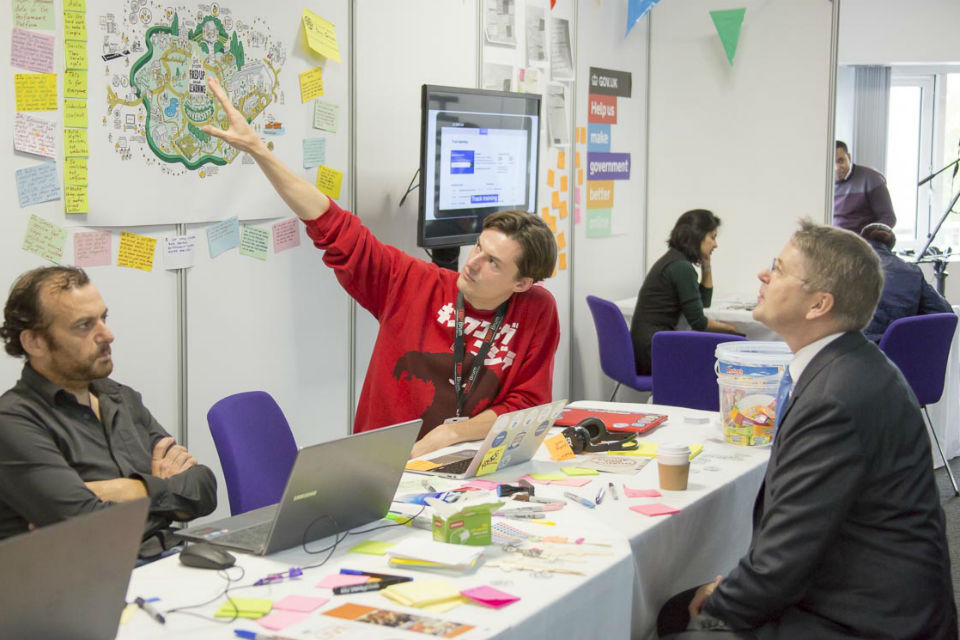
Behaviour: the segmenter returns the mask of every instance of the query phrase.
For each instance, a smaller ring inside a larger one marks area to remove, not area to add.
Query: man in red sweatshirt
[[[462,441],[483,439],[499,414],[549,402],[552,396],[553,359],[559,340],[559,324],[555,301],[547,290],[534,284],[553,273],[558,248],[551,232],[542,219],[521,211],[502,212],[488,216],[476,244],[459,273],[440,268],[378,241],[361,222],[279,161],[262,142],[213,77],[208,86],[226,112],[229,122],[226,131],[207,124],[202,130],[251,155],[289,208],[306,224],[306,230],[346,291],[378,320],[380,326],[357,409],[354,432],[360,432],[411,419],[424,419],[420,437],[412,452],[413,458]]]

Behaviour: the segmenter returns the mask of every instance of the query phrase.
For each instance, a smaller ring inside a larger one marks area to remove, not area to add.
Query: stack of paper
[[[419,567],[437,569],[466,570],[474,567],[483,554],[483,548],[479,547],[444,543],[420,539],[408,539],[386,550],[391,565],[407,566],[414,569]]]
[[[271,611],[273,604],[272,600],[255,598],[230,598],[214,613],[215,617],[222,618],[235,618],[259,619]]]
[[[437,578],[435,579],[417,580],[392,585],[380,591],[383,595],[405,606],[415,607],[436,613],[443,613],[467,602],[467,598],[461,595],[459,591],[455,586],[443,579]]]

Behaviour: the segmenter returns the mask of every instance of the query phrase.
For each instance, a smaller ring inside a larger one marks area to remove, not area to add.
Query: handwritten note
[[[339,198],[342,181],[343,173],[329,167],[321,165],[318,168],[316,183],[317,188],[326,195],[335,200]]]
[[[326,20],[308,9],[303,9],[302,19],[308,46],[315,52],[329,59],[337,62],[341,61],[333,23]]]
[[[89,156],[89,149],[86,129],[64,129],[64,139],[65,157],[78,156]]]
[[[274,224],[272,228],[273,236],[274,254],[300,245],[300,224],[298,218],[291,218]]]
[[[92,231],[90,232],[76,232],[73,237],[74,243],[74,265],[79,267],[106,266],[111,265],[111,248],[112,234],[108,231]]]
[[[310,138],[302,140],[303,150],[303,169],[309,169],[325,163],[326,159],[326,140],[323,138]]]
[[[88,67],[87,48],[86,50],[87,43],[83,41],[67,40],[64,44],[64,52],[66,69],[86,70]]]
[[[163,239],[163,258],[164,268],[168,270],[187,268],[193,266],[197,238],[196,234],[186,236],[165,236]]]
[[[65,213],[70,214],[78,214],[89,213],[88,189],[87,186],[75,185],[65,185]]]
[[[11,60],[12,65],[33,71],[44,73],[53,73],[54,43],[55,39],[53,35],[42,34],[23,29],[13,28],[12,33]]]
[[[64,102],[64,127],[88,128],[87,100],[66,99]]]
[[[559,461],[571,459],[575,458],[575,455],[569,444],[563,435],[557,434],[546,439],[543,443],[546,447],[552,459]]]
[[[121,235],[117,262],[117,266],[139,269],[148,272],[152,272],[156,243],[156,239],[151,237],[136,234],[124,231]]]
[[[20,112],[41,111],[54,111],[58,109],[57,92],[57,78],[56,74],[36,73],[29,74],[15,74],[14,79],[16,98],[16,110]]]
[[[79,98],[86,99],[88,96],[87,83],[87,72],[82,70],[67,70],[64,74],[64,98]]]
[[[239,243],[239,222],[237,217],[233,217],[223,221],[213,224],[207,228],[206,232],[209,252],[211,258],[215,258],[225,251],[237,247]]]
[[[55,22],[54,5],[53,0],[13,0],[13,22],[14,26],[27,29],[55,30]]]
[[[239,254],[265,261],[267,258],[270,234],[267,230],[252,226],[246,225],[242,225],[241,232]]]
[[[22,249],[27,252],[32,253],[57,264],[62,262],[67,233],[66,228],[51,222],[35,214],[31,214],[27,226],[22,245]]]
[[[85,12],[86,10],[85,0],[63,0],[63,11],[70,11]]]
[[[84,186],[88,184],[88,179],[87,158],[77,157],[69,157],[65,159],[65,184],[72,185],[79,185]]]
[[[87,39],[87,30],[86,26],[85,13],[69,11],[64,11],[63,18],[63,29],[65,41],[80,41],[85,42]]]
[[[306,103],[324,94],[323,85],[323,72],[321,66],[304,72],[299,74],[299,79],[301,95],[301,102]]]
[[[15,176],[20,207],[25,207],[44,202],[60,199],[61,195],[56,166],[56,162],[46,162],[15,171]]]
[[[313,127],[315,128],[333,133],[337,133],[339,110],[339,105],[333,103],[317,100],[314,104],[314,114]]]
[[[14,133],[14,148],[18,151],[51,158],[56,157],[55,134],[55,123],[37,118],[21,113],[17,113],[15,118]]]

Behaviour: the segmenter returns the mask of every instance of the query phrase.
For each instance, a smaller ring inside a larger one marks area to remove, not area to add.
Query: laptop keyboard
[[[272,521],[268,521],[222,535],[214,540],[219,543],[229,543],[253,549],[263,545],[266,541],[272,525]]]
[[[433,470],[437,472],[453,474],[460,474],[466,472],[474,458],[470,457],[462,460],[446,464]]]

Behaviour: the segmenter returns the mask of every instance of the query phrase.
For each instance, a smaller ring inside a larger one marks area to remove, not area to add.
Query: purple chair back
[[[226,483],[231,511],[234,515],[279,502],[297,454],[297,447],[288,423],[276,402],[267,392],[253,391],[231,395],[213,404],[207,415],[208,424],[220,459]]]
[[[715,351],[718,344],[727,342],[744,341],[744,337],[728,334],[694,331],[662,331],[653,335],[651,354],[652,368],[653,403],[712,411],[719,411],[719,391],[715,369]]]
[[[587,296],[587,302],[594,320],[598,339],[601,368],[607,376],[638,391],[650,391],[651,377],[638,375],[631,336],[622,312],[613,302],[593,296]]]
[[[942,395],[948,357],[958,320],[957,314],[949,313],[941,313],[900,318],[892,322],[885,331],[878,346],[901,371],[917,398],[920,405],[924,406],[938,402]]]

